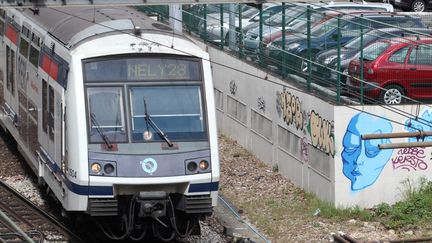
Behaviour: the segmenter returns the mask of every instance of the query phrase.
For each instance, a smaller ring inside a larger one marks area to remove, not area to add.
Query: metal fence
[[[428,29],[429,17],[425,15],[419,16],[411,14],[392,12],[392,5],[355,3],[341,3],[333,5],[315,4],[274,3],[264,4],[259,8],[244,4],[183,5],[182,23],[185,31],[200,37],[207,42],[218,46],[222,50],[230,51],[240,58],[285,78],[289,83],[291,79],[302,80],[305,89],[318,91],[328,90],[333,92],[321,92],[337,103],[383,104],[424,103],[432,99],[432,30]],[[169,20],[168,6],[147,6],[138,8],[150,14],[156,14],[160,20]],[[329,93],[335,94],[329,97]]]

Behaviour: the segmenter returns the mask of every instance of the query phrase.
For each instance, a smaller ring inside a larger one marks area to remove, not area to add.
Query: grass
[[[330,204],[318,199],[312,195],[308,195],[308,207],[311,212],[317,208],[321,209],[319,214],[323,217],[336,220],[341,220],[356,219],[364,221],[376,221],[382,223],[386,228],[395,230],[403,228],[421,225],[432,221],[432,183],[430,180],[429,182],[422,178],[418,187],[414,187],[411,181],[407,180],[402,183],[405,187],[403,190],[404,199],[392,205],[385,203],[380,204],[370,209],[360,209],[359,207],[345,208],[336,208]]]

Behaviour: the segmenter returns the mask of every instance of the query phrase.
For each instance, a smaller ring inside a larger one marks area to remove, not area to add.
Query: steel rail
[[[67,234],[66,236],[71,238],[75,241],[70,241],[73,242],[86,242],[83,240],[71,230],[65,226],[65,225],[58,221],[55,217],[48,213],[28,199],[20,194],[20,193],[8,185],[4,182],[0,180],[0,186],[18,198],[33,210],[42,216],[57,227],[61,231],[62,231]]]

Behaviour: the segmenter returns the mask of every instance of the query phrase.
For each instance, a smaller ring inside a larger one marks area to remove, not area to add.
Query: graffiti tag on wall
[[[299,97],[296,96],[285,90],[283,92],[278,94],[278,98],[283,117],[283,120],[289,125],[293,125],[293,123],[297,130],[303,130],[304,128],[305,115],[302,109],[302,105],[300,101]]]
[[[422,170],[426,170],[428,167],[427,163],[425,162],[426,158],[425,152],[424,148],[419,148],[413,147],[415,148],[403,148],[398,150],[397,155],[396,157],[392,158],[392,162],[394,170],[395,169],[403,169],[408,171],[415,170],[413,171]]]
[[[334,157],[335,153],[334,130],[334,122],[325,119],[315,111],[313,110],[309,112],[305,110],[299,97],[290,93],[285,88],[282,92],[277,92],[277,111],[287,125],[292,126],[299,131],[302,131],[306,135],[310,135],[310,142],[314,147],[327,154]]]
[[[330,155],[334,156],[335,152],[335,147],[333,131],[333,124],[329,121],[322,118],[319,114],[312,110],[310,116],[310,129],[311,141],[313,146]]]

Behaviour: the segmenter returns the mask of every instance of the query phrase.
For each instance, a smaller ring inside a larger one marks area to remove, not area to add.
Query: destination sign
[[[176,81],[177,80],[201,80],[200,62],[195,59],[150,58],[124,58],[122,59],[115,59],[91,61],[84,64],[86,81],[141,81],[164,80]]]

